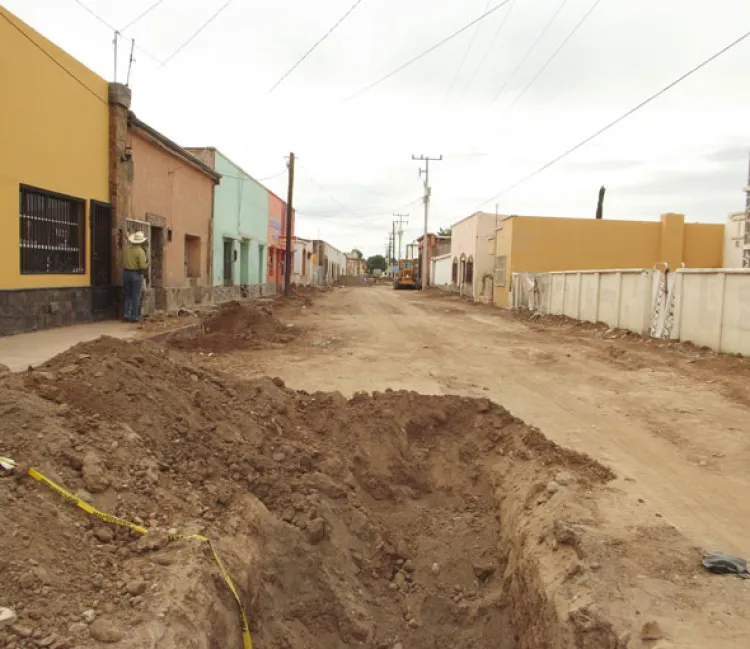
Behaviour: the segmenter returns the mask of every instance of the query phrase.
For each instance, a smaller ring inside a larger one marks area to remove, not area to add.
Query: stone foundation
[[[275,285],[257,285],[227,286],[207,286],[168,288],[147,288],[143,295],[141,313],[146,316],[159,311],[166,312],[176,312],[181,306],[190,309],[211,306],[234,300],[254,298],[275,294]]]
[[[86,286],[78,287],[8,290],[0,290],[0,335],[6,335],[109,319],[116,317],[119,292],[118,287],[106,287],[102,288]]]

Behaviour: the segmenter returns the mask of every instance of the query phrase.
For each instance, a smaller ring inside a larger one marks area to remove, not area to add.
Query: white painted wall
[[[573,271],[543,274],[514,273],[514,283],[531,283],[532,276],[540,295],[539,300],[541,312],[592,322],[602,322],[614,328],[621,328],[648,336],[651,329],[656,337],[666,336],[727,353],[737,353],[750,356],[750,269],[681,269],[665,276],[660,270],[628,269],[629,270]],[[514,308],[525,306],[525,301],[514,293]],[[671,329],[664,326],[669,312],[674,314]],[[658,299],[665,299],[660,309],[655,308]]]
[[[452,276],[452,258],[450,254],[433,258],[431,262],[432,263],[431,276],[431,286],[446,286],[450,285]]]

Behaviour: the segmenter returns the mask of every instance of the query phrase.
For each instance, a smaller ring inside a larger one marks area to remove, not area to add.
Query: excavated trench
[[[0,630],[4,646],[17,649],[31,636],[54,648],[100,646],[225,648],[242,647],[237,606],[203,545],[192,541],[166,543],[166,530],[210,535],[239,590],[256,649],[306,649],[361,646],[380,649],[596,647],[618,649],[618,640],[609,622],[573,607],[570,580],[586,568],[580,533],[565,520],[568,507],[579,508],[612,474],[589,458],[560,448],[488,400],[389,391],[345,399],[341,394],[290,391],[280,380],[245,381],[207,373],[155,345],[102,339],[71,350],[39,370],[8,379],[0,387],[0,428],[8,453],[46,472],[103,510],[141,523],[152,531],[142,538],[83,514],[35,482],[16,475],[0,493],[10,527],[0,540],[0,575],[19,614],[20,629]],[[31,531],[42,526],[50,532],[35,540]]]

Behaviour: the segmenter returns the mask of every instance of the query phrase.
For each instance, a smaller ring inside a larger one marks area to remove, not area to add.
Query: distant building
[[[314,266],[313,241],[300,238],[301,237],[294,237],[294,246],[291,281],[298,285],[307,285],[316,283],[315,271]]]
[[[723,268],[743,268],[750,267],[745,260],[745,252],[750,246],[750,241],[746,241],[746,235],[747,215],[745,211],[741,211],[730,214],[725,225],[724,230]]]
[[[220,293],[226,299],[259,295],[266,292],[266,259],[269,191],[220,151],[213,147],[186,149],[222,176],[221,183],[215,190],[214,197],[211,252],[213,256],[211,283],[214,287],[215,298]]]
[[[346,275],[355,276],[361,276],[366,274],[366,261],[360,257],[358,253],[353,252],[346,255]]]
[[[268,194],[267,249],[267,282],[279,291],[283,290],[284,276],[284,268],[286,248],[287,220],[286,216],[287,206],[285,202],[270,190]],[[294,236],[295,224],[295,214],[293,210],[292,215],[292,222],[291,235]]]
[[[433,285],[432,274],[432,265],[431,260],[436,257],[440,257],[450,253],[451,243],[451,237],[432,233],[428,233],[428,237],[427,256],[428,262],[427,285]],[[423,246],[424,234],[416,239],[417,249],[418,265],[417,265],[420,281],[422,277],[422,272]]]
[[[489,213],[477,212],[453,225],[451,229],[451,242],[450,253],[452,258],[451,285],[453,289],[476,300],[490,302],[492,298],[492,285],[486,281],[493,273],[494,256],[488,249],[488,238],[493,237],[499,222],[504,218]]]
[[[328,285],[332,284],[346,272],[346,254],[326,242],[322,240],[313,240],[313,252],[317,266],[318,267],[313,269],[316,279],[315,283],[319,285]]]

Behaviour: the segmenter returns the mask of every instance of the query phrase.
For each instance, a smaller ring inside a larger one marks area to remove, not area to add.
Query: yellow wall
[[[554,271],[629,268],[649,268],[657,263],[667,261],[672,269],[679,268],[683,262],[689,267],[721,267],[723,250],[723,225],[703,224],[685,224],[682,214],[663,214],[660,221],[621,221],[551,217],[514,216],[505,221],[503,230],[497,231],[497,255],[507,254],[508,258],[508,278],[512,272],[547,272]],[[495,288],[494,303],[499,306],[507,306],[509,302],[510,282],[506,282],[505,288]]]
[[[687,268],[718,268],[723,267],[724,224],[716,224],[690,223],[685,225],[684,242],[684,261]]]
[[[108,203],[108,83],[30,28],[0,6],[0,289],[76,286],[89,285],[88,211],[90,198]],[[21,275],[19,249],[19,187],[21,183],[83,199],[87,201],[86,275]],[[71,76],[66,69],[86,85],[88,89]]]

